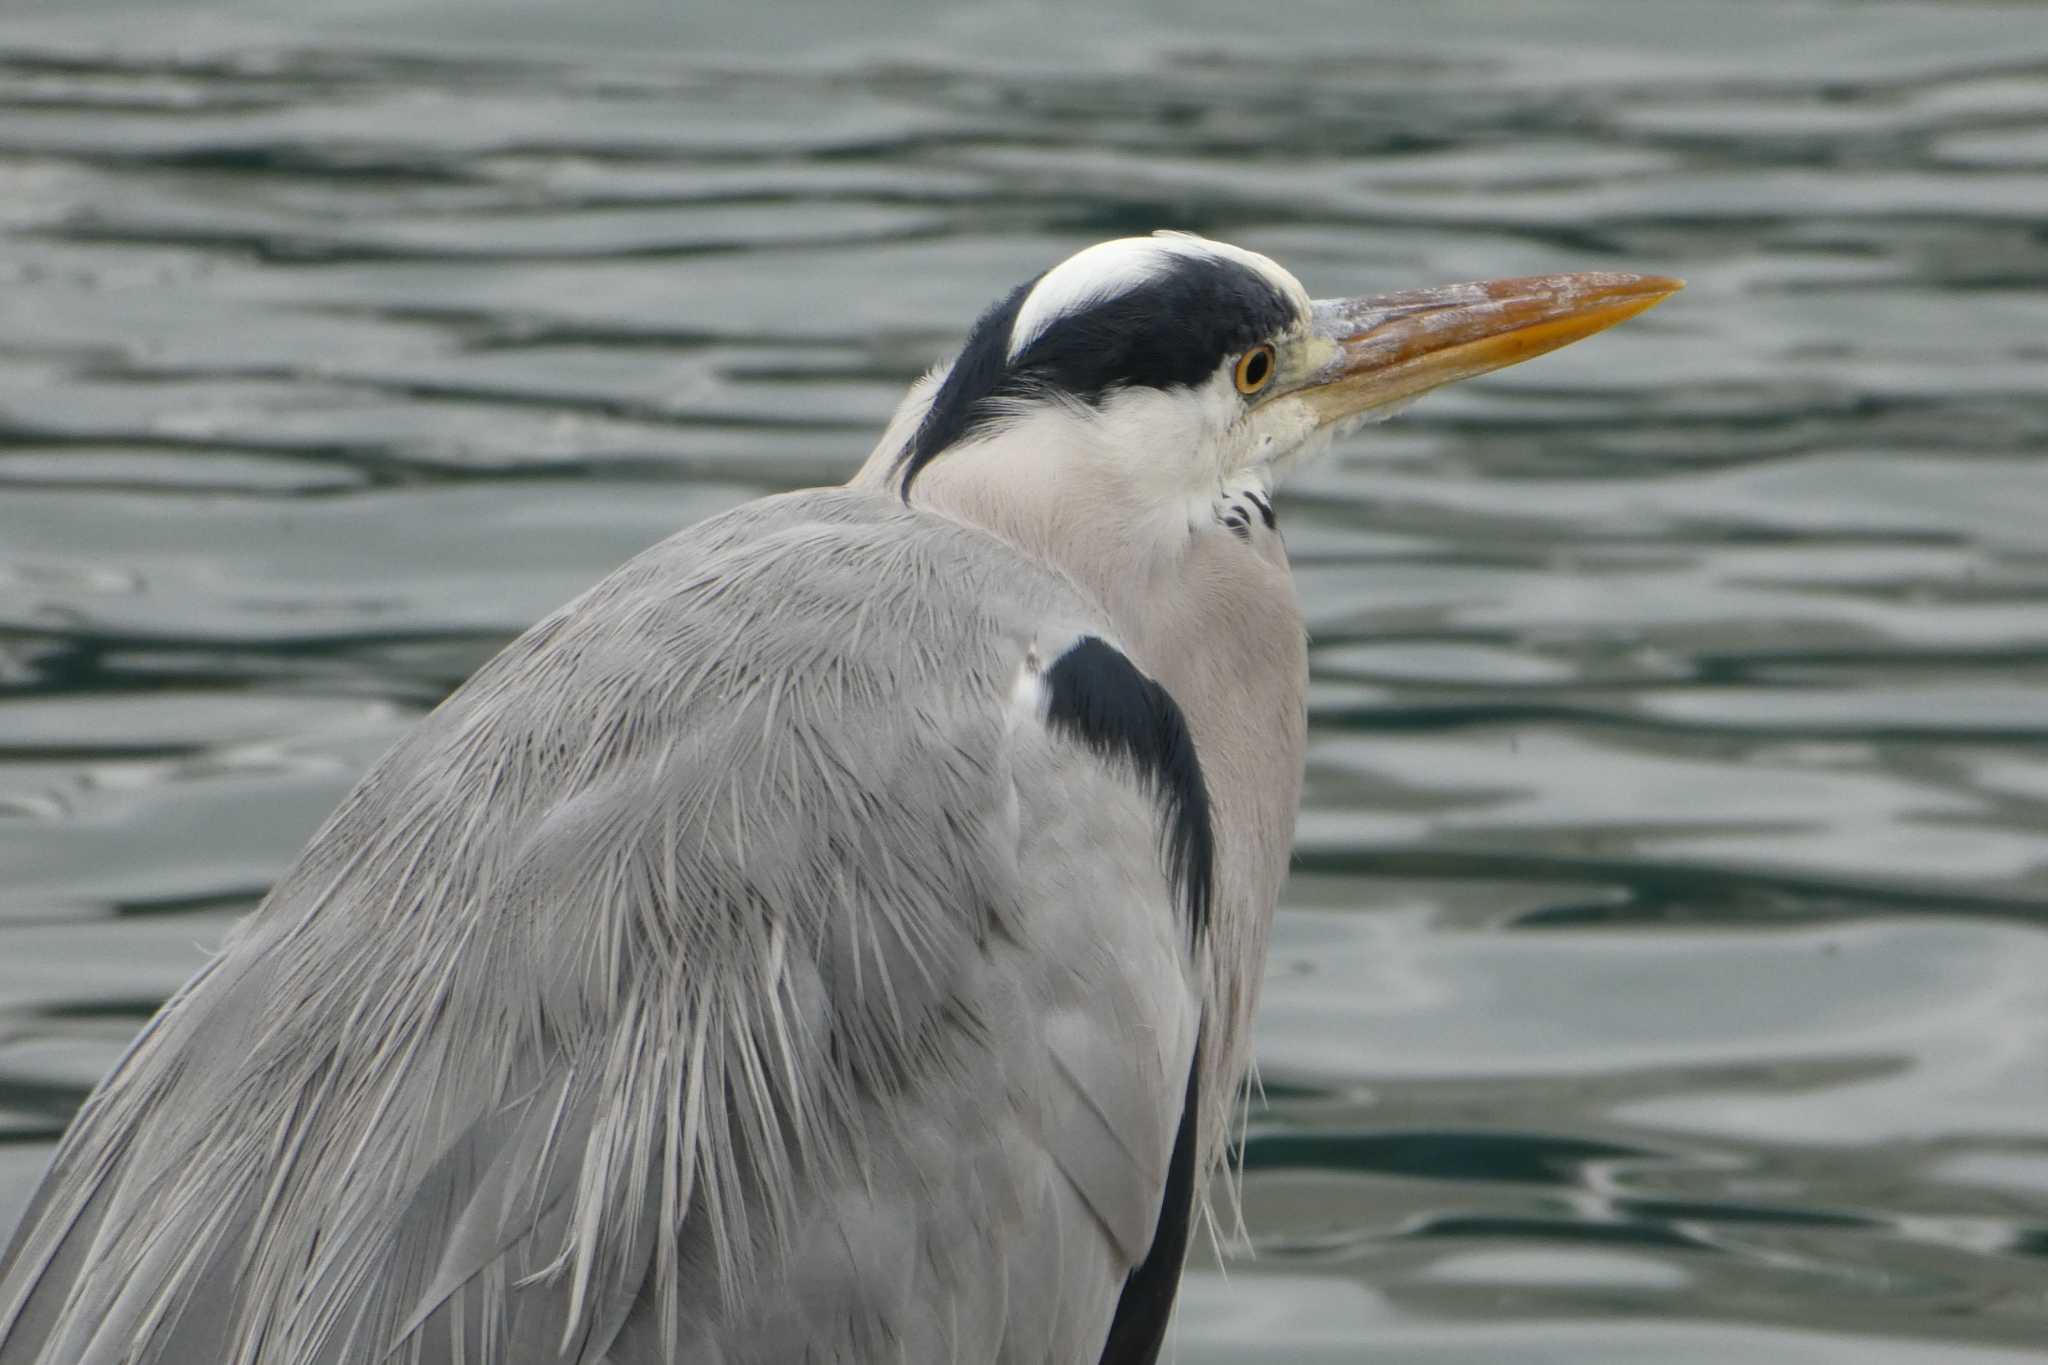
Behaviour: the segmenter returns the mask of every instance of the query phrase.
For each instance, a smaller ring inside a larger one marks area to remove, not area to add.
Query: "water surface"
[[[1249,1245],[1189,1281],[1178,1361],[1998,1363],[2048,1357],[2048,113],[2048,13],[2034,5],[1473,0],[1362,5],[724,6],[519,0],[325,0],[297,7],[16,0],[0,23],[0,1224],[12,1221],[71,1108],[384,745],[523,625],[670,529],[762,492],[845,477],[906,385],[1002,290],[1091,239],[1176,225],[1268,250],[1324,294],[1599,266],[1683,274],[1690,290],[1620,333],[1432,399],[1300,477],[1281,507],[1314,633],[1314,725],[1297,871],[1276,931],[1245,1180]]]

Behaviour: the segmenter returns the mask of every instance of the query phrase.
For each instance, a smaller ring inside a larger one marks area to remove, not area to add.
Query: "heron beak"
[[[1378,296],[1315,301],[1310,340],[1320,364],[1291,392],[1326,425],[1396,404],[1432,389],[1525,361],[1612,327],[1652,307],[1684,286],[1675,278],[1616,273],[1583,273],[1503,279],[1397,292]]]

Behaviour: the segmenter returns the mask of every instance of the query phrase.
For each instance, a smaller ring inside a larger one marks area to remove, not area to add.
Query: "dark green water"
[[[66,1116],[148,1013],[259,894],[372,755],[523,624],[668,530],[758,492],[845,476],[908,381],[997,293],[1087,240],[1170,224],[1268,250],[1324,294],[1594,266],[1684,274],[1692,288],[1625,331],[1427,402],[1301,477],[1281,509],[1315,631],[1315,722],[1298,870],[1276,934],[1245,1188],[1253,1255],[1190,1279],[1176,1361],[1599,1362],[1988,1363],[2048,1359],[2048,8],[2033,5],[1475,0],[1323,6],[690,6],[675,0],[314,0],[287,26],[273,4],[13,0],[0,15],[0,1227],[12,1221]]]

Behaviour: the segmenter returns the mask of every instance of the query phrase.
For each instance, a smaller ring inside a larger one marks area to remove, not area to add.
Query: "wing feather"
[[[1200,1014],[1185,892],[1208,886],[1183,758],[1148,774],[1140,747],[1061,730],[1019,675],[1103,627],[1069,586],[974,532],[869,494],[833,491],[768,499],[673,537],[528,632],[427,718],[352,793],[213,967],[169,1005],[69,1133],[0,1277],[0,1365],[291,1365],[592,1362],[850,1360],[955,1350],[982,1359],[1084,1358],[1099,1350],[1132,1269],[1159,1261]]]

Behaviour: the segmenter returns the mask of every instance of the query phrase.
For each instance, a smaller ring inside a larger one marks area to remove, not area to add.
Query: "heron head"
[[[1262,254],[1187,234],[1164,233],[1097,243],[1014,290],[980,317],[959,354],[913,389],[861,475],[916,501],[920,485],[964,477],[1020,495],[1073,486],[1107,489],[1128,513],[1197,526],[1222,489],[1272,485],[1285,471],[1355,425],[1388,415],[1427,390],[1525,360],[1607,328],[1653,305],[1681,286],[1672,279],[1609,273],[1516,278],[1346,299],[1314,300],[1292,274]]]

